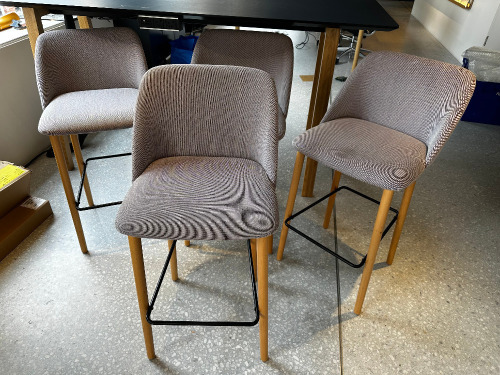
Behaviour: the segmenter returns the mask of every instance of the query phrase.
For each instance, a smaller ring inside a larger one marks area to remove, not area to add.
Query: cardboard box
[[[29,197],[20,204],[8,212],[8,214],[0,218],[0,261],[4,258],[47,218],[53,213],[49,201],[35,197]]]
[[[30,193],[30,180],[31,172],[25,168],[16,166],[8,162],[0,161],[0,217],[2,217],[28,197]]]

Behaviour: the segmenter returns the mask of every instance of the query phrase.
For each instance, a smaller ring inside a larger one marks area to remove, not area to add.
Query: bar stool
[[[195,46],[192,59],[192,64],[229,65],[248,67],[264,70],[270,74],[276,85],[279,106],[278,117],[279,121],[278,138],[282,139],[285,134],[288,109],[292,84],[294,53],[292,40],[286,35],[278,33],[254,31],[246,31],[222,29],[205,29],[199,38]]]
[[[293,143],[298,150],[280,240],[277,259],[282,259],[289,228],[353,267],[364,267],[354,312],[360,314],[380,242],[392,223],[396,224],[387,260],[387,264],[392,264],[417,178],[432,163],[457,124],[466,108],[475,88],[475,76],[469,70],[450,64],[395,52],[372,52],[361,62],[348,79],[320,124],[297,137]],[[379,205],[368,253],[359,264],[353,264],[290,224],[295,217],[325,199],[329,198],[323,226],[328,228],[337,192],[345,188],[366,198],[368,197],[347,187],[338,187],[341,174],[345,174],[361,181],[384,189],[380,202],[367,198]],[[330,193],[291,217],[305,155],[335,170]],[[390,205],[394,191],[405,190],[398,215],[384,231],[384,227],[389,209],[397,213]]]
[[[82,253],[88,253],[87,247],[79,214],[80,210],[102,207],[121,203],[117,202],[98,205],[94,205],[86,173],[87,161],[104,157],[92,158],[84,162],[77,134],[128,128],[132,127],[134,109],[137,98],[140,81],[147,68],[143,50],[139,38],[132,30],[124,28],[100,28],[102,29],[60,30],[43,33],[37,40],[35,55],[36,78],[43,110],[38,127],[39,133],[49,135]],[[70,136],[81,177],[81,181],[78,198],[75,198],[61,144],[61,136]],[[89,207],[80,207],[80,200],[83,185]],[[124,156],[128,154],[120,154],[106,157]]]
[[[294,51],[291,39],[286,35],[272,32],[248,31],[221,29],[205,29],[196,43],[191,64],[229,65],[255,68],[268,72],[274,80],[276,86],[279,106],[278,115],[278,139],[282,140],[286,131],[286,120],[290,97],[293,74]],[[190,241],[185,241],[185,246],[190,246]],[[272,255],[272,242],[269,251]],[[256,245],[252,240],[252,246]]]
[[[171,65],[152,68],[145,76],[141,84],[135,115],[132,153],[133,183],[119,210],[116,221],[116,230],[128,236],[142,324],[148,358],[155,358],[151,324],[162,325],[250,326],[259,323],[261,360],[267,361],[267,264],[269,239],[279,224],[275,185],[277,170],[278,130],[278,106],[275,86],[269,74],[257,69],[231,66],[193,65]],[[248,245],[256,318],[250,322],[224,322],[152,320],[151,315],[165,272],[170,264],[173,281],[177,279],[176,240],[229,240],[246,239]],[[170,249],[158,283],[150,303],[148,297],[141,242],[142,238],[168,239]],[[254,263],[257,263],[258,285],[258,299],[254,277]],[[250,245],[250,239],[257,239],[257,255]]]

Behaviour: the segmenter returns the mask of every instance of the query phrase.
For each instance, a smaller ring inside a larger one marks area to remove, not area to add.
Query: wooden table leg
[[[340,34],[340,29],[334,28],[327,28],[322,36],[323,44],[321,49],[321,39],[317,60],[314,80],[318,83],[315,91],[313,83],[308,121],[308,128],[318,125],[326,112],[328,106],[329,96],[331,88]],[[313,193],[316,172],[317,166],[317,162],[309,158],[307,158],[304,180],[302,191],[302,196],[311,197]]]
[[[39,35],[43,33],[44,31],[41,19],[41,17],[46,13],[38,9],[30,8],[22,8],[25,19],[28,35],[32,51],[33,56],[35,55],[35,51],[36,41]]]
[[[77,17],[79,25],[81,29],[91,29],[93,28],[92,23],[90,18],[85,16],[79,16]]]

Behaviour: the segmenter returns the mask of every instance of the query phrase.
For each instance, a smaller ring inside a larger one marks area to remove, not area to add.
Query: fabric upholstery
[[[229,65],[250,67],[263,70],[269,73],[274,80],[277,88],[278,101],[283,117],[280,121],[280,127],[278,133],[279,140],[283,137],[286,129],[285,120],[287,115],[292,82],[293,68],[293,45],[291,39],[283,34],[268,32],[229,30],[205,30],[201,35],[195,47],[192,59],[193,64]]]
[[[261,165],[251,160],[225,157],[181,156],[160,159],[154,162],[134,181],[119,210],[116,222],[117,231],[127,235],[142,238],[153,238],[193,240],[220,240],[258,238],[271,235],[277,227],[279,222],[276,197],[273,185]]]
[[[71,92],[56,97],[44,110],[40,119],[38,129],[40,133],[47,135],[64,135],[71,134],[88,133],[132,127],[134,114],[134,108],[136,103],[139,90],[131,88],[94,90]]]
[[[421,141],[427,146],[426,166],[432,162],[454,129],[466,108],[475,87],[475,75],[467,69],[446,63],[401,53],[384,51],[370,53],[353,71],[321,122],[327,122],[335,119],[349,117],[361,119],[387,127],[409,135]]]
[[[275,185],[278,153],[277,145],[278,109],[275,84],[269,74],[258,69],[230,66],[198,65],[166,65],[153,68],[146,73],[141,84],[135,115],[132,158],[134,180],[140,176],[152,162],[162,158],[180,156],[230,157],[252,160],[260,164],[266,172],[271,182]]]
[[[386,127],[362,120],[350,118],[342,118],[323,123],[299,135],[293,142],[296,148],[305,155],[333,169],[362,181],[384,189],[395,190],[405,189],[425,170],[426,147],[424,143],[408,135]]]
[[[101,28],[103,29],[58,30],[47,32],[40,35],[37,40],[35,55],[35,66],[37,82],[42,105],[44,110],[55,97],[69,92],[118,88],[138,88],[142,77],[147,69],[145,57],[139,38],[132,30],[125,28]]]

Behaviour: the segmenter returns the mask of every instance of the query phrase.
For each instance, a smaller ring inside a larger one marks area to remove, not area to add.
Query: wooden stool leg
[[[73,190],[67,169],[61,144],[58,136],[50,136],[50,139],[54,153],[60,175],[72,218],[82,253],[87,253],[88,251],[79,214],[76,208],[76,204]]]
[[[173,281],[177,281],[178,280],[178,276],[177,261],[176,249],[175,247],[170,260],[171,276]],[[170,251],[170,249],[173,243],[173,240],[169,240],[167,241],[168,245],[168,251]]]
[[[304,160],[304,156],[301,152],[297,152],[296,158],[290,189],[286,208],[283,220],[285,220],[292,214],[301,174]],[[279,244],[277,256],[277,260],[282,260],[284,249],[286,242],[288,232],[288,228],[283,221],[282,231],[281,231]]]
[[[186,240],[185,242],[184,240],[184,245],[187,247],[191,246],[190,245],[190,241]]]
[[[67,167],[67,170],[70,171],[74,170],[74,165],[71,153],[71,149],[70,149],[68,136],[59,136],[60,142],[62,148],[66,163]]]
[[[257,239],[258,281],[258,292],[259,312],[260,316],[259,321],[260,343],[260,356],[262,361],[268,361],[268,253],[269,237]]]
[[[323,225],[323,226],[326,230],[329,226],[330,220],[332,215],[333,209],[335,202],[336,194],[333,195],[329,197]],[[341,173],[337,171],[334,171],[334,174],[331,188],[330,192],[331,192],[338,188],[339,183],[341,175]]]
[[[72,143],[75,156],[81,177],[83,175],[84,163],[83,157],[80,146],[78,135],[69,135]],[[94,204],[91,192],[87,175],[86,174],[84,181],[84,188],[87,200],[89,206],[94,206]]]
[[[144,264],[143,253],[142,251],[141,238],[128,237],[129,242],[131,257],[138,301],[140,312],[147,355],[150,360],[155,358],[153,334],[151,325],[146,321],[146,316],[149,305],[147,287]]]
[[[359,56],[360,51],[363,37],[364,33],[364,30],[359,30],[358,33],[358,35],[356,47],[351,70],[353,72],[356,67],[358,62]]]
[[[257,240],[255,239],[251,239],[250,242],[252,258],[252,262],[254,270],[254,276],[257,281]]]
[[[269,240],[268,249],[270,256],[273,252],[273,236],[271,236],[273,235],[269,236]]]
[[[387,264],[391,265],[393,262],[395,254],[403,227],[408,210],[410,204],[416,181],[409,186],[405,189],[400,208],[397,221],[395,227],[389,251],[387,259]]]
[[[394,192],[390,190],[384,190],[376,218],[366,261],[363,272],[355,306],[354,313],[359,315],[361,311],[372,271],[381,239],[391,202]]]

